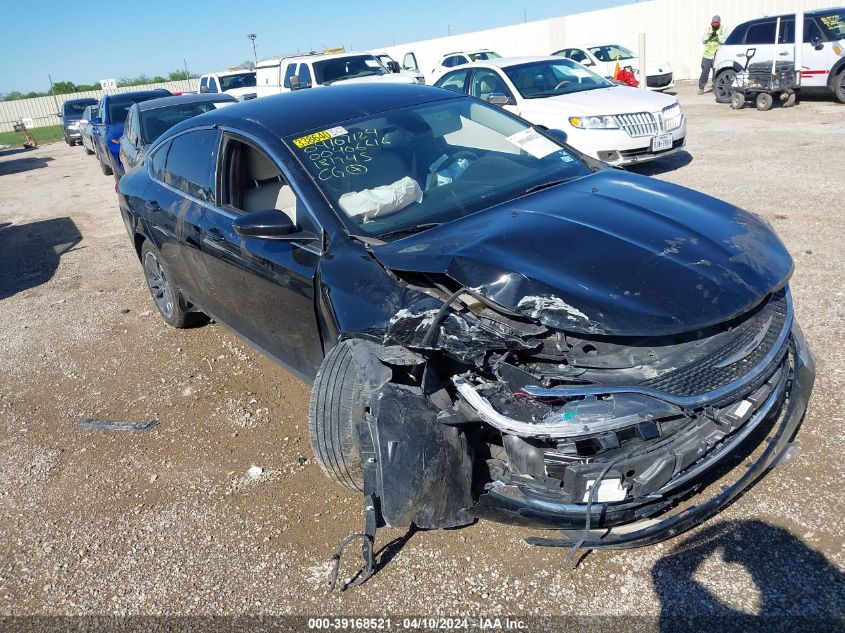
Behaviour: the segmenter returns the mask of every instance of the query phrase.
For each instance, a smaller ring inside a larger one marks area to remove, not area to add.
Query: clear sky
[[[635,0],[420,0],[414,1],[354,0],[209,0],[182,2],[178,0],[43,0],[33,3],[17,1],[2,3],[2,34],[0,38],[0,93],[49,89],[48,72],[54,80],[86,84],[104,79],[164,74],[183,67],[183,58],[192,74],[231,67],[252,58],[252,47],[245,34],[255,32],[258,58],[292,51],[340,47],[361,50],[446,35],[450,25],[453,34],[522,22],[525,12],[529,21],[628,3]]]

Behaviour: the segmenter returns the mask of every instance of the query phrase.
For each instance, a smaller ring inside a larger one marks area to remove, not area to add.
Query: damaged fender
[[[443,408],[434,403],[440,390],[426,373],[425,359],[399,346],[383,346],[363,340],[349,340],[341,343],[350,346],[359,375],[365,384],[361,396],[367,414],[358,427],[364,474],[364,498],[372,501],[377,526],[406,527],[413,525],[425,529],[456,527],[468,524],[475,520],[463,511],[473,504],[471,492],[473,462],[472,451],[465,434],[459,428],[442,423],[439,414]],[[427,388],[409,384],[417,375]]]

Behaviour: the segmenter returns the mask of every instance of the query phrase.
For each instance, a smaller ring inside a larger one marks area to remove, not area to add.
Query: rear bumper
[[[603,528],[589,531],[582,548],[630,548],[653,544],[683,533],[715,515],[772,468],[790,445],[803,420],[815,378],[815,361],[799,327],[795,323],[790,337],[791,375],[783,390],[772,396],[772,402],[758,418],[752,418],[727,441],[721,450],[715,449],[699,462],[646,498],[616,503],[596,503],[592,504],[591,523]],[[570,547],[580,540],[586,520],[586,504],[555,503],[526,497],[516,486],[504,485],[492,489],[479,497],[477,504],[467,511],[474,516],[516,525],[561,530],[564,536],[558,538],[528,538],[527,543],[535,545]],[[770,441],[760,455],[736,481],[711,498],[664,518],[655,518],[683,498],[697,491],[725,458],[736,457],[748,436],[763,428],[775,415],[778,419],[769,431]]]

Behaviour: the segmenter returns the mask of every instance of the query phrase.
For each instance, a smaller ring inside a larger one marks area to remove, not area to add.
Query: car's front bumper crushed
[[[753,417],[722,443],[660,489],[644,497],[612,503],[593,503],[591,509],[591,529],[580,546],[586,548],[625,548],[653,544],[689,530],[720,511],[776,464],[793,440],[803,419],[815,378],[815,361],[799,327],[795,324],[791,333],[787,373]],[[478,501],[469,511],[473,516],[517,525],[563,530],[562,538],[529,538],[526,542],[536,545],[569,547],[575,545],[584,534],[587,504],[563,504],[525,494],[518,486],[496,485],[479,497]],[[738,479],[710,498],[664,518],[655,518],[689,495],[712,483],[720,465],[747,457],[753,448],[762,442],[766,444]]]

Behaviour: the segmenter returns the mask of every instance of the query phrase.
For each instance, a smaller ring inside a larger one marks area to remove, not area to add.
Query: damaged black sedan
[[[200,312],[209,315],[314,385],[308,424],[315,456],[329,478],[363,493],[368,539],[378,526],[456,527],[481,518],[560,531],[533,544],[624,547],[653,543],[688,529],[721,509],[777,462],[797,434],[814,381],[814,361],[794,317],[789,285],[793,261],[770,226],[754,215],[698,192],[596,163],[568,146],[557,136],[477,99],[430,87],[361,85],[297,92],[231,106],[181,123],[157,141],[143,164],[120,180],[120,207],[157,306],[170,325],[185,326]],[[744,459],[732,472],[735,480],[710,496],[697,495],[712,479]]]

